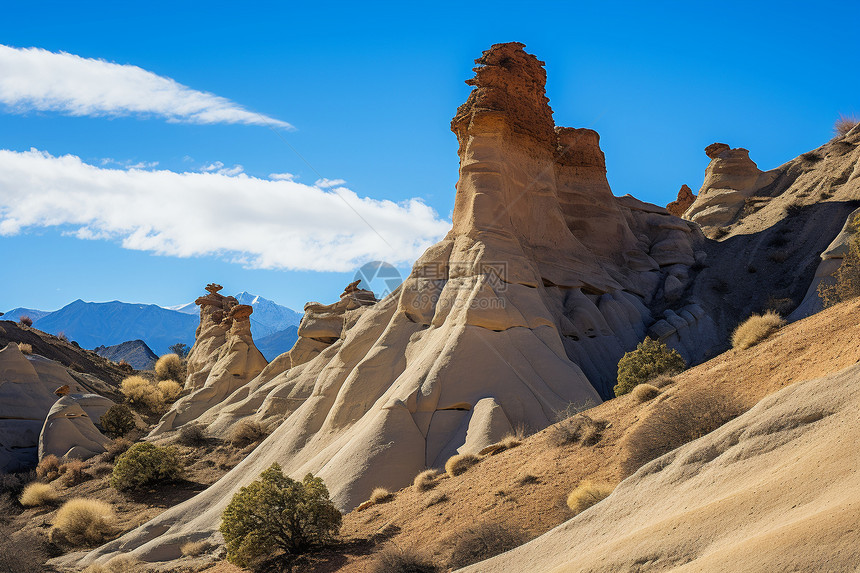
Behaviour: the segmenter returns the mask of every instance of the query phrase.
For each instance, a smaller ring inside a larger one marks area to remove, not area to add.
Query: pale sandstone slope
[[[463,571],[597,572],[636,571],[851,571],[860,563],[860,533],[856,528],[860,515],[860,455],[856,438],[860,431],[860,365],[855,365],[837,374],[796,384],[762,400],[753,409],[714,432],[649,463],[619,485],[608,498],[550,532],[510,552],[468,568]]]

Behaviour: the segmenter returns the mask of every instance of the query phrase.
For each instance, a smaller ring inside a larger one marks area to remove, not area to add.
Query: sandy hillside
[[[663,407],[664,403],[712,388],[728,400],[734,400],[746,408],[790,384],[838,372],[860,361],[860,349],[856,342],[860,337],[860,300],[840,305],[786,327],[765,342],[744,351],[731,350],[678,376],[675,383],[665,387],[662,396],[642,405],[629,395],[605,403],[587,412],[595,420],[612,421],[596,446],[553,445],[554,427],[549,428],[525,440],[521,446],[488,458],[461,476],[441,479],[434,489],[423,493],[410,486],[397,493],[393,501],[346,515],[342,534],[351,539],[375,539],[375,546],[337,560],[338,565],[319,570],[367,571],[374,560],[374,553],[390,543],[402,548],[418,548],[426,554],[436,554],[435,563],[446,563],[452,540],[464,529],[484,521],[501,523],[512,529],[522,528],[528,537],[535,537],[570,518],[572,514],[563,503],[567,493],[583,479],[605,481],[615,484],[625,477],[624,464],[629,454],[627,440],[651,409]],[[820,383],[808,388],[816,390],[821,387]],[[520,566],[504,570],[523,570]]]

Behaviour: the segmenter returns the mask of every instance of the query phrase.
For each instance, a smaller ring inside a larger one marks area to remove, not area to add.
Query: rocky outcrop
[[[685,217],[697,223],[706,230],[726,225],[734,221],[743,208],[747,199],[753,196],[755,191],[773,182],[777,176],[776,172],[762,172],[749,157],[749,151],[742,148],[733,148],[723,143],[714,143],[706,148],[705,152],[711,161],[706,169],[704,182],[696,199],[686,212]]]
[[[338,507],[349,510],[368,498],[374,487],[401,488],[427,467],[440,467],[452,454],[479,451],[519,425],[540,430],[570,403],[597,403],[612,394],[618,359],[643,339],[659,317],[672,327],[659,333],[689,356],[703,335],[707,341],[713,324],[687,300],[687,286],[704,237],[694,224],[674,217],[661,207],[611,196],[596,132],[555,127],[544,90],[545,74],[542,63],[516,43],[495,45],[478,59],[473,91],[450,125],[459,143],[460,170],[451,233],[423,254],[399,289],[378,303],[350,287],[334,305],[308,304],[295,347],[210,410],[194,417],[214,435],[224,435],[235,421],[249,415],[274,431],[249,457],[208,490],[86,557],[83,563],[104,560],[120,548],[148,561],[174,559],[188,535],[216,537],[221,511],[234,492],[276,461],[295,477],[311,472],[324,479]],[[223,341],[201,342],[207,324],[217,324],[201,312],[201,332],[192,354],[214,353]],[[189,387],[197,387],[203,366],[190,364]],[[225,301],[205,297],[223,316]]]
[[[676,200],[670,203],[666,206],[666,210],[671,214],[680,218],[694,202],[697,197],[685,183],[680,189]]]
[[[253,343],[250,327],[250,317],[254,309],[248,305],[240,305],[236,299],[218,294],[222,287],[216,284],[209,284],[206,288],[209,294],[199,297],[195,302],[200,308],[200,325],[197,330],[195,343],[187,358],[187,376],[184,387],[191,392],[178,400],[162,418],[150,436],[155,436],[178,428],[187,423],[195,421],[207,411],[218,406],[229,396],[260,374],[268,363]]]
[[[108,399],[95,395],[67,394],[60,397],[51,408],[47,415],[39,437],[39,460],[50,454],[62,458],[87,459],[105,451],[105,445],[110,442],[109,438],[100,433],[93,421],[98,421],[113,403]]]

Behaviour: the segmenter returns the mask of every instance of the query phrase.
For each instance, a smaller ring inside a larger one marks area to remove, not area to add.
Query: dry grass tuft
[[[179,432],[177,440],[179,444],[189,447],[201,447],[207,445],[208,439],[205,431],[200,425],[193,424],[183,426]]]
[[[658,388],[663,388],[674,383],[675,383],[675,379],[670,376],[663,375],[655,378],[650,381],[649,380],[649,384]]]
[[[120,455],[129,449],[133,444],[132,440],[122,437],[114,439],[105,445],[106,451],[102,456],[106,462],[112,462]]]
[[[599,442],[602,437],[602,433],[606,426],[606,422],[602,421],[596,421],[584,414],[579,414],[571,418],[564,420],[553,426],[548,435],[552,445],[559,447],[566,445],[579,443],[585,446],[592,446]]]
[[[384,488],[379,487],[374,489],[370,496],[369,501],[374,504],[379,504],[388,502],[394,500],[394,494],[388,490]]]
[[[763,341],[780,328],[785,325],[785,321],[781,318],[779,314],[773,311],[768,311],[761,315],[753,314],[743,323],[736,328],[732,335],[732,344],[733,348],[742,350],[753,346]]]
[[[438,470],[432,469],[428,469],[418,474],[414,479],[413,484],[418,491],[427,491],[433,488],[437,485],[437,478],[439,474]]]
[[[90,477],[85,471],[85,465],[82,460],[74,459],[63,464],[58,468],[62,478],[63,485],[67,487],[71,487],[88,480]]]
[[[208,551],[212,546],[206,541],[192,541],[186,543],[181,546],[180,550],[183,556],[196,557]]]
[[[66,502],[58,511],[54,523],[54,530],[58,531],[70,543],[76,545],[85,545],[102,543],[115,533],[116,516],[111,505],[96,499],[76,498]]]
[[[167,354],[160,357],[157,361],[154,367],[155,373],[158,380],[185,380],[186,368],[183,360],[176,354]]]
[[[643,465],[685,444],[706,435],[744,412],[745,408],[731,396],[722,394],[710,388],[702,388],[688,394],[665,400],[649,411],[648,415],[631,433],[627,443],[627,458],[623,464],[625,475],[630,475]]]
[[[857,117],[839,114],[841,115],[836,121],[833,128],[835,136],[840,137],[847,135],[860,121]]]
[[[454,537],[454,542],[448,566],[457,569],[471,565],[503,553],[521,545],[527,541],[526,535],[519,529],[509,529],[495,522],[485,522],[472,527],[468,527],[457,532]]]
[[[157,388],[162,394],[165,401],[169,403],[175,402],[180,396],[183,389],[181,385],[174,380],[170,379],[168,380],[162,380],[157,383]]]
[[[448,459],[445,465],[446,472],[449,476],[454,477],[462,474],[480,461],[479,457],[473,454],[457,454]]]
[[[612,493],[614,487],[605,483],[595,483],[588,481],[583,481],[568,495],[567,502],[568,507],[573,511],[575,515],[582,512],[606,498]]]
[[[46,456],[40,460],[36,468],[36,475],[40,478],[50,482],[60,476],[59,464],[59,460],[56,455],[51,454]]]
[[[646,402],[656,397],[661,393],[660,389],[653,385],[645,383],[646,384],[640,384],[635,387],[632,392],[633,397],[639,402],[642,403]]]
[[[17,345],[21,353],[25,355],[32,355],[33,351],[32,345],[26,343],[20,342]]]
[[[248,419],[243,419],[234,425],[230,434],[229,443],[235,447],[244,447],[251,444],[261,442],[267,435],[260,423],[254,420]]]
[[[59,496],[55,489],[51,485],[39,482],[34,482],[25,487],[19,499],[22,506],[29,507],[34,507],[47,505],[56,502]]]
[[[425,507],[431,507],[431,506],[446,502],[450,499],[448,495],[444,493],[440,493],[433,496],[429,499],[425,505]]]
[[[153,412],[159,412],[163,410],[165,405],[164,396],[158,387],[142,376],[134,375],[123,380],[120,387],[121,392],[124,394],[128,402],[136,406],[141,406]]]
[[[395,547],[391,547],[381,552],[370,569],[370,573],[438,573],[442,570],[429,558],[413,550],[406,550]]]
[[[99,564],[93,564],[84,569],[82,573],[135,573],[138,569],[140,562],[136,559],[127,555],[120,555],[111,559],[103,565]]]
[[[33,320],[28,316],[24,315],[19,318],[18,323],[20,326],[31,327],[33,323]]]

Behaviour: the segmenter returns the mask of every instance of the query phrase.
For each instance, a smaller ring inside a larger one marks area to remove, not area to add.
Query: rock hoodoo
[[[685,184],[680,189],[676,200],[670,203],[666,206],[666,210],[671,214],[678,217],[681,217],[693,203],[696,198],[689,186]]]
[[[618,359],[651,332],[666,340],[692,362],[714,344],[712,320],[687,293],[704,238],[697,226],[631,197],[615,198],[609,188],[596,132],[555,127],[544,89],[545,73],[541,63],[518,43],[496,44],[478,59],[472,92],[451,123],[459,144],[460,170],[451,233],[424,253],[398,291],[378,302],[349,287],[334,305],[307,304],[295,347],[226,398],[218,398],[218,409],[194,407],[194,393],[185,398],[189,415],[164,420],[173,428],[193,418],[215,436],[224,435],[236,420],[250,416],[274,431],[248,458],[206,491],[89,555],[81,564],[104,560],[121,549],[149,561],[174,559],[189,534],[216,539],[221,511],[234,492],[276,461],[294,477],[312,472],[324,479],[338,507],[349,510],[367,499],[374,487],[401,488],[427,467],[440,467],[452,454],[480,451],[520,424],[535,430],[548,426],[568,403],[598,402],[612,393]],[[230,345],[221,325],[231,302],[215,292],[201,299],[201,326],[189,364],[189,389],[213,378],[214,368],[204,377],[205,365]],[[147,532],[163,531],[156,540]]]

